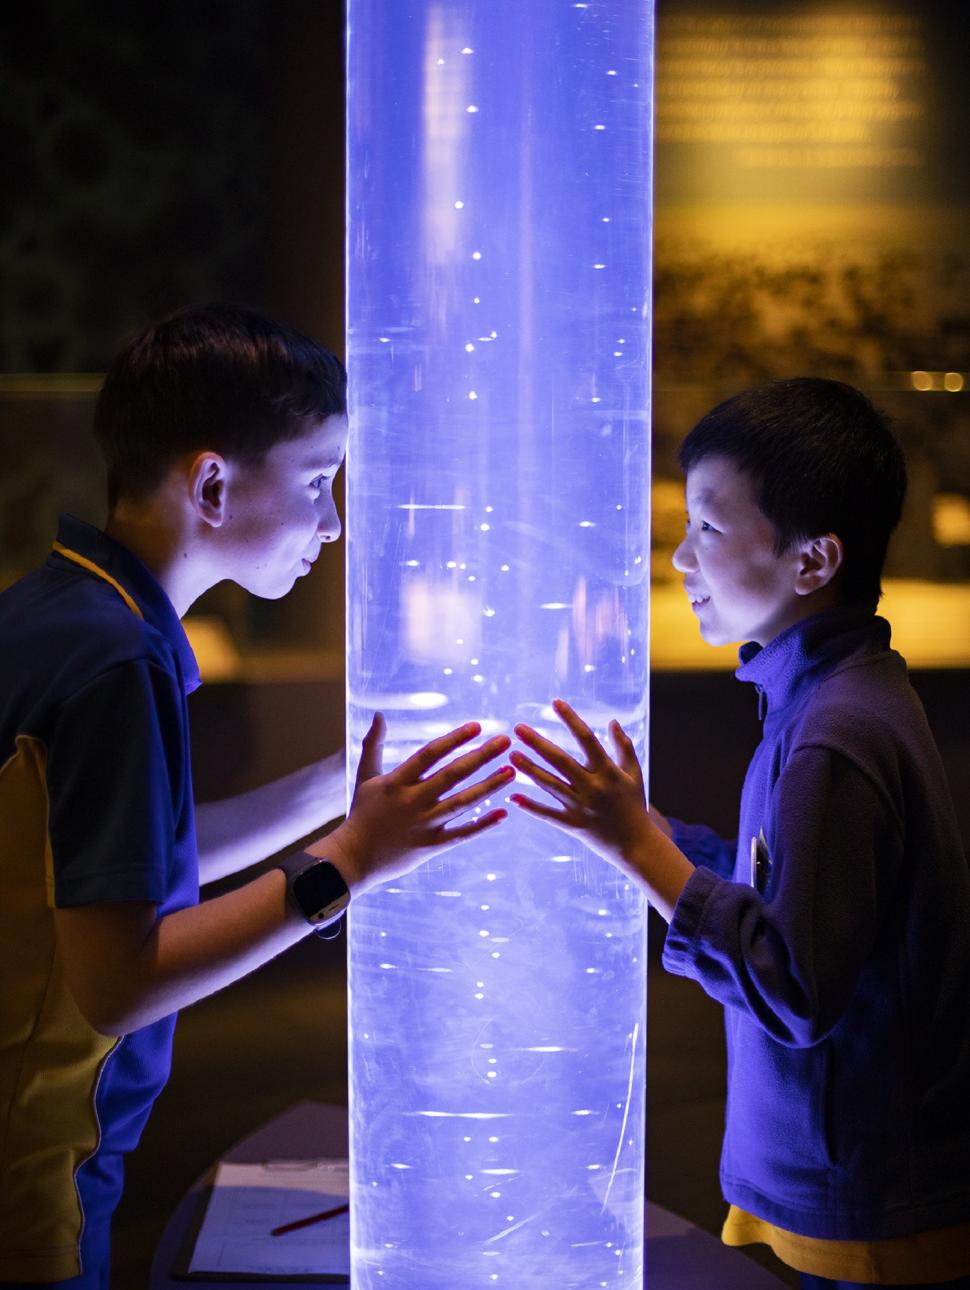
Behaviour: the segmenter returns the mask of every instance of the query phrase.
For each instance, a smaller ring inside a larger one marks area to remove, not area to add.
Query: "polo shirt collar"
[[[175,653],[180,665],[185,692],[189,694],[200,686],[201,679],[196,658],[174,607],[161,585],[147,567],[128,549],[95,527],[67,514],[62,514],[59,519],[55,553],[72,562],[111,583],[125,600],[132,602],[145,621],[162,634]]]

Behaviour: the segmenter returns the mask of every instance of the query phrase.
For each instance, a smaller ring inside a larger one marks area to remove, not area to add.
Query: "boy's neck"
[[[191,606],[215,582],[206,576],[206,563],[199,558],[190,534],[184,531],[181,523],[173,521],[173,512],[160,498],[135,503],[122,499],[111,509],[104,530],[107,535],[129,550],[148,568],[167,594],[180,618],[184,616]]]
[[[791,629],[828,613],[839,611],[846,613],[875,615],[877,607],[860,602],[843,600],[834,589],[828,587],[823,589],[827,594],[816,593],[804,601],[801,607],[803,611],[793,616],[781,630],[773,634],[770,640],[763,643],[765,647],[772,644]]]
[[[788,607],[788,612],[780,616],[768,638],[756,642],[765,647],[796,625],[820,614],[841,606],[841,600],[837,588],[831,583],[804,596],[793,597]]]

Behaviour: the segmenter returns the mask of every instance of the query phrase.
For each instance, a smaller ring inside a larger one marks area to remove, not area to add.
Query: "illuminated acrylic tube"
[[[348,747],[355,751],[375,709],[389,718],[388,767],[434,735],[476,717],[490,734],[524,719],[563,738],[548,704],[557,694],[570,699],[602,734],[615,714],[645,755],[647,680],[652,9],[647,0],[348,0],[348,357],[351,410],[348,486]],[[617,871],[550,826],[514,813],[511,822],[355,904],[350,921],[352,1273],[355,1290],[581,1290],[642,1284],[646,907]]]

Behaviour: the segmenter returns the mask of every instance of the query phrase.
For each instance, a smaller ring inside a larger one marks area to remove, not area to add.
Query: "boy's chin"
[[[278,600],[286,596],[293,588],[298,578],[295,574],[273,580],[259,581],[248,579],[244,582],[237,579],[237,584],[250,594],[260,599],[269,600]]]
[[[711,647],[721,647],[743,643],[749,637],[733,635],[729,629],[713,624],[699,624],[699,629],[702,640]]]

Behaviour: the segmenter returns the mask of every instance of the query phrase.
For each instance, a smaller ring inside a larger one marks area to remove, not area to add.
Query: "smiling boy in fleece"
[[[752,389],[717,406],[689,433],[679,453],[686,476],[688,531],[673,557],[705,640],[713,646],[743,640],[737,677],[757,689],[765,732],[746,774],[736,846],[701,826],[669,821],[645,804],[643,779],[630,739],[612,722],[613,757],[565,702],[555,707],[585,755],[583,763],[525,725],[515,732],[536,757],[515,750],[511,762],[556,800],[553,806],[516,793],[515,804],[570,831],[633,877],[669,924],[662,960],[669,971],[693,978],[725,1008],[729,1065],[721,1185],[730,1207],[722,1238],[731,1245],[763,1241],[811,1287],[970,1285],[970,875],[939,754],[886,621],[876,615],[883,561],[905,493],[905,462],[885,420],[861,393],[836,381],[795,378]]]

